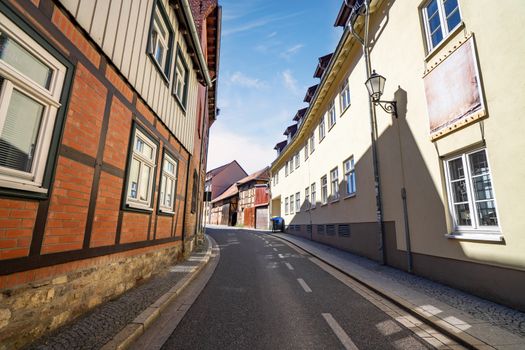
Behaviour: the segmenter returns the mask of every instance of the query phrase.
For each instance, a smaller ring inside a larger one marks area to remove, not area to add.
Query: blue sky
[[[292,123],[292,119],[297,110],[307,106],[303,101],[307,87],[318,82],[313,76],[319,57],[332,52],[335,48],[342,32],[341,28],[333,27],[342,0],[220,0],[223,10],[218,106],[222,111],[211,129],[208,163],[208,170],[236,159],[249,174],[270,164],[275,158],[274,144],[285,139],[283,133],[286,127]]]

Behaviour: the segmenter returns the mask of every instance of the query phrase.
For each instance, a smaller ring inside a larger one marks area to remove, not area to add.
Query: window
[[[159,202],[159,207],[160,211],[172,213],[174,212],[175,196],[177,182],[177,178],[178,162],[172,157],[166,153],[164,155],[161,180]]]
[[[305,190],[305,206],[308,210],[310,208],[311,204],[310,204],[309,187],[306,187]]]
[[[191,204],[191,213],[196,213],[197,209],[198,201],[199,181],[199,178],[196,170],[194,170],[193,179],[192,197]]]
[[[310,207],[313,208],[315,208],[316,204],[316,184],[314,183],[312,183],[310,187],[311,197],[311,203]]]
[[[54,128],[58,110],[61,106],[60,100],[66,73],[66,67],[28,35],[6,17],[0,13],[0,186],[35,192],[46,193],[44,182],[44,175],[48,161],[48,156],[52,141]]]
[[[315,149],[315,135],[313,132],[310,138],[310,155]]]
[[[329,129],[330,129],[335,125],[336,121],[336,117],[335,106],[334,102],[332,102],[328,110],[327,115],[328,113]]]
[[[339,199],[339,192],[338,173],[338,166],[330,171],[331,188],[331,192],[332,200],[336,200]]]
[[[294,170],[294,160],[295,156],[291,156],[293,157],[289,160],[289,169],[290,175]]]
[[[148,53],[155,63],[155,64],[167,81],[170,72],[171,58],[171,50],[173,38],[173,32],[169,24],[168,18],[164,10],[160,1],[156,1],[151,24],[148,48]]]
[[[295,167],[296,169],[299,168],[300,164],[300,154],[299,152],[295,154]]]
[[[351,195],[356,193],[356,178],[354,165],[354,161],[353,157],[348,158],[343,164],[344,171],[345,175],[346,193],[347,195]]]
[[[156,157],[157,145],[144,133],[137,128],[134,129],[133,146],[128,174],[128,185],[126,202],[127,206],[142,209],[151,209],[151,205],[153,185],[155,176]]]
[[[295,196],[295,206],[296,206],[295,208],[296,212],[300,212],[300,192],[297,192]]]
[[[279,170],[278,170],[275,175],[275,184],[278,184],[279,182]]]
[[[492,186],[491,174],[485,148],[471,153],[464,154],[460,156],[446,161],[447,177],[447,185],[450,207],[456,231],[472,230],[489,231],[493,231],[498,230],[498,220],[495,199]]]
[[[289,213],[289,199],[287,196],[285,199],[285,215],[288,215]]]
[[[290,214],[293,214],[294,212],[294,195],[291,195],[290,198]]]
[[[289,171],[288,162],[288,160],[285,164],[285,176],[288,176]]]
[[[323,116],[320,122],[319,127],[319,142],[320,142],[324,139],[326,131],[325,130],[325,121],[324,116]]]
[[[186,108],[188,87],[188,79],[189,75],[187,63],[184,59],[181,49],[178,46],[175,68],[175,72],[173,88],[173,93],[179,103],[184,109]]]
[[[327,177],[326,175],[321,178],[321,200],[322,204],[326,204],[327,202],[328,197],[327,188]]]
[[[350,104],[350,93],[348,79],[346,79],[343,87],[340,93],[340,97],[341,113],[342,114]]]
[[[305,161],[307,160],[309,156],[308,147],[308,143],[309,141],[307,140],[305,145],[304,148],[304,157]]]
[[[436,47],[445,38],[461,23],[461,16],[459,6],[457,0],[430,0],[422,9],[428,47],[429,51]]]

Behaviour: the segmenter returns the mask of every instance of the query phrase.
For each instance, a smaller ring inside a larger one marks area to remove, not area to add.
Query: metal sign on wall
[[[457,48],[423,77],[429,117],[430,135],[432,140],[442,137],[485,116],[486,114],[476,53],[474,37],[470,36],[461,41]]]

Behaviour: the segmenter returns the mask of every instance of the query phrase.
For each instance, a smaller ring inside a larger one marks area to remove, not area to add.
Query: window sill
[[[340,200],[340,198],[336,198],[338,199],[334,199],[329,202],[329,204],[333,204],[339,202]]]
[[[473,233],[457,232],[445,235],[446,238],[450,239],[461,240],[475,241],[496,242],[503,242],[505,237],[498,232],[491,232],[483,231],[486,233]]]
[[[349,108],[350,106],[350,104],[347,104],[349,105],[345,107],[341,112],[339,117],[341,118]]]
[[[321,207],[324,207],[328,205],[328,203],[325,203],[321,204]]]
[[[455,37],[457,33],[464,29],[465,25],[464,22],[462,22],[451,32],[436,46],[428,51],[427,55],[425,57],[425,61],[427,62],[438,52],[453,38]]]
[[[356,192],[349,194],[343,198],[344,200],[356,197]]]
[[[158,210],[158,214],[161,215],[167,216],[171,216],[175,215],[175,212],[170,210],[164,209],[162,209],[162,208]]]
[[[333,123],[330,127],[329,125],[328,132],[332,131],[330,130],[333,129],[333,128],[336,124],[334,121],[334,125]]]
[[[127,203],[126,204],[126,208],[143,211],[148,212],[153,212],[153,209],[150,207],[146,205],[141,204],[137,203],[129,202]]]

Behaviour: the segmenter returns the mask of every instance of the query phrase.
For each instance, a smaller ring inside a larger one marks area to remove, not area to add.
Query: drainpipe
[[[373,160],[374,182],[376,201],[376,218],[379,230],[379,260],[380,264],[385,265],[384,235],[384,229],[382,203],[381,189],[377,145],[378,134],[377,127],[377,123],[375,107],[371,97],[369,95],[369,106],[371,130],[372,154]],[[366,68],[366,73],[367,79],[371,74],[371,64],[368,45],[370,8],[369,0],[365,0],[365,13],[364,36],[362,39],[354,28],[352,23],[350,23],[349,28],[351,33],[358,41],[362,45]]]

